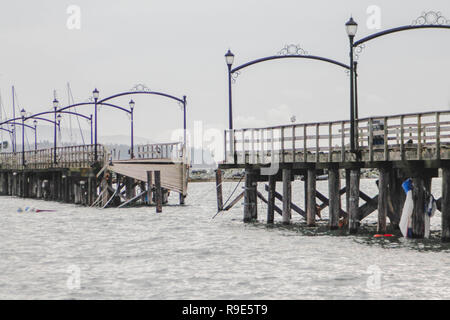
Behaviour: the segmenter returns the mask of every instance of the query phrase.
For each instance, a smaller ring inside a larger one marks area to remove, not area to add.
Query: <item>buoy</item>
[[[391,237],[394,235],[392,234],[375,234],[374,236],[375,238],[386,237]]]

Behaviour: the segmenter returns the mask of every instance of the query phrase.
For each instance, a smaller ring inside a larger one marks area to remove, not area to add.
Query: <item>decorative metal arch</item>
[[[445,17],[438,11],[429,11],[427,12],[423,12],[421,16],[412,21],[411,25],[407,25],[388,29],[369,35],[354,42],[353,47],[359,48],[359,52],[365,48],[364,44],[369,41],[387,35],[403,31],[411,30],[426,29],[450,29],[450,20]]]
[[[351,126],[351,150],[354,151],[358,146],[358,133],[355,129],[355,120],[358,116],[357,104],[357,92],[356,79],[353,81],[353,75],[356,65],[353,61],[358,59],[360,54],[365,47],[365,43],[374,39],[391,34],[409,30],[428,29],[450,29],[450,20],[445,17],[438,11],[430,11],[424,12],[418,17],[409,25],[392,28],[371,34],[356,41],[353,40],[354,36],[349,35],[350,41],[350,62],[351,72],[350,70],[351,78],[350,90]]]
[[[229,79],[228,83],[229,87],[229,129],[233,129],[232,104],[232,92],[231,85],[236,79],[242,69],[249,67],[256,64],[264,62],[273,60],[286,59],[303,59],[319,61],[324,62],[341,67],[347,70],[351,70],[350,66],[338,61],[328,58],[320,56],[311,55],[306,51],[298,45],[290,44],[291,45],[286,45],[275,55],[264,57],[250,61],[233,68],[229,65],[228,73]]]

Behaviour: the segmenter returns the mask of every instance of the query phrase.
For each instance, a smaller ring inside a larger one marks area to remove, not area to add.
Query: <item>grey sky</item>
[[[88,98],[96,86],[103,97],[129,88],[142,82],[152,89],[180,96],[188,95],[188,126],[192,129],[194,120],[203,120],[206,126],[222,129],[227,126],[227,81],[224,54],[229,47],[234,53],[236,65],[252,59],[275,54],[286,44],[299,44],[311,54],[320,55],[348,63],[348,40],[343,26],[351,14],[360,25],[356,39],[373,32],[366,27],[368,5],[378,5],[381,9],[382,29],[409,24],[425,10],[438,10],[450,20],[450,4],[449,0],[419,1],[295,1],[239,0],[217,1],[213,0],[81,1],[21,1],[3,1],[0,6],[0,88],[4,105],[11,114],[11,84],[16,86],[20,105],[33,113],[51,108],[54,88],[63,104],[67,102],[66,83],[70,81],[76,101],[82,101]],[[359,80],[360,116],[392,114],[449,108],[450,102],[450,32],[446,30],[420,30],[391,35],[368,43],[360,58]],[[342,68],[314,61],[290,60],[266,63],[244,70],[233,87],[235,127],[259,126],[288,123],[291,115],[296,115],[298,122],[305,122],[348,119],[348,76]],[[182,114],[176,103],[155,97],[140,97],[136,99],[136,135],[168,141],[171,130],[181,126]],[[101,111],[100,116],[100,135],[129,134],[128,117],[122,113]],[[67,30],[67,7],[73,4],[81,7],[81,30]],[[117,101],[127,105],[127,99]]]

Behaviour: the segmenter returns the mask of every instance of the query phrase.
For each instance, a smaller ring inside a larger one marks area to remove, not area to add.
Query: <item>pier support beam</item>
[[[423,177],[417,177],[412,179],[413,185],[412,195],[414,203],[414,207],[411,219],[412,229],[412,238],[424,238],[425,212],[425,182]]]
[[[339,168],[330,168],[328,171],[328,178],[329,200],[329,228],[333,230],[334,229],[338,229],[339,221],[339,216],[341,207],[340,203],[340,183]]]
[[[218,212],[222,211],[223,209],[223,201],[222,184],[222,180],[223,176],[222,175],[222,171],[219,169],[217,169],[216,172],[216,188],[217,202]]]
[[[289,224],[291,219],[291,202],[292,196],[291,175],[291,170],[289,169],[283,169],[282,171],[283,193],[283,198],[282,219],[282,223],[285,224]]]
[[[359,217],[359,195],[360,187],[359,189],[360,181],[360,168],[354,168],[349,170],[349,185],[347,185],[348,200],[349,230],[349,234],[355,234],[358,230],[360,224]]]
[[[257,177],[254,171],[245,169],[245,179],[244,202],[244,222],[250,222],[257,219]]]
[[[310,168],[307,172],[307,205],[306,209],[307,221],[307,226],[315,226],[315,217],[317,212],[316,201],[316,172],[315,168]]]
[[[450,168],[442,168],[442,200],[441,209],[442,229],[442,233],[441,237],[443,242],[450,242]]]
[[[134,182],[135,182],[133,178],[128,177],[124,177],[125,179],[126,197],[128,200],[133,199],[136,195]]]
[[[152,204],[152,191],[153,187],[152,176],[152,171],[147,171],[147,203],[148,205]]]
[[[379,181],[378,186],[379,190],[378,203],[378,214],[377,233],[386,233],[386,221],[388,210],[388,200],[389,190],[390,170],[386,168],[380,168],[379,173]]]
[[[276,176],[274,175],[270,175],[269,178],[268,202],[267,213],[267,223],[269,224],[273,224],[274,222],[275,201],[276,183]]]
[[[155,181],[155,194],[156,208],[156,212],[158,213],[162,212],[162,198],[161,179],[161,175],[160,171],[154,171]]]

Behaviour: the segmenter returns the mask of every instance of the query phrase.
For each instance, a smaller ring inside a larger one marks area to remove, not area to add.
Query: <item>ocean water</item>
[[[441,244],[439,239],[440,221],[439,211],[432,219],[432,238],[427,240],[409,240],[396,236],[392,238],[373,238],[373,225],[376,221],[376,212],[366,219],[360,234],[345,237],[341,230],[330,232],[323,227],[306,228],[300,216],[293,212],[293,224],[287,227],[277,223],[272,227],[265,225],[266,207],[260,200],[258,204],[259,222],[250,224],[242,223],[242,204],[238,203],[233,209],[213,217],[216,212],[215,183],[191,183],[185,206],[178,206],[175,194],[170,200],[172,204],[164,207],[162,213],[156,214],[154,207],[144,207],[117,209],[97,209],[38,200],[1,197],[0,220],[0,299],[7,299],[435,299],[450,299],[450,246]],[[303,194],[303,183],[297,180],[293,185],[294,202],[302,206]],[[372,197],[377,191],[374,179],[361,180],[361,189]],[[16,212],[27,206],[43,209],[52,209],[56,212]],[[224,186],[224,199],[232,192],[238,182],[226,182]],[[436,198],[440,197],[440,179],[434,179],[432,189]],[[318,190],[327,195],[327,181],[318,181]],[[324,210],[321,217],[326,220],[328,212]],[[258,187],[264,195],[263,183]],[[236,192],[241,192],[242,182]]]

